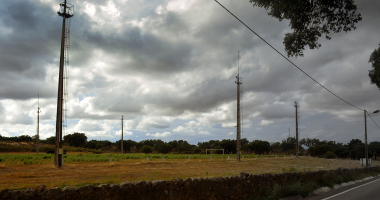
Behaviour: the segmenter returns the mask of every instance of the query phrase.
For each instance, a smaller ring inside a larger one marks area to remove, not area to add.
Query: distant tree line
[[[128,139],[130,140],[123,140],[123,147],[124,151],[130,153],[131,151],[136,152],[150,153],[154,151],[165,154],[172,152],[189,154],[194,153],[204,153],[208,149],[224,149],[225,154],[236,154],[236,140],[227,139],[219,140],[210,140],[206,142],[200,142],[196,145],[193,145],[184,140],[176,140],[165,142],[159,139],[149,139],[138,142]],[[311,156],[322,157],[345,158],[357,159],[365,157],[365,145],[360,139],[352,139],[348,144],[338,143],[334,141],[321,141],[317,139],[304,138],[299,141],[299,145],[300,154],[310,154]],[[279,142],[268,143],[268,141],[256,140],[250,141],[246,138],[241,139],[241,150],[246,153],[265,154],[274,153],[295,154],[296,152],[296,139],[293,137],[289,137]],[[64,136],[63,140],[64,144],[69,146],[100,150],[108,150],[119,151],[121,147],[121,140],[114,142],[106,140],[93,140],[87,141],[87,136],[83,133],[74,132],[76,133]],[[0,135],[0,141],[28,142],[32,142],[36,139],[26,135],[24,135],[13,137],[4,137]],[[380,142],[375,141],[368,144],[369,157],[373,157],[376,159],[380,151]],[[55,136],[47,138],[46,140],[40,140],[40,143],[55,144]],[[211,153],[222,153],[221,151],[217,152]]]
[[[33,140],[33,138],[27,135],[24,135],[12,137],[5,137],[1,135],[0,136],[0,141],[6,141],[21,142],[32,142]]]

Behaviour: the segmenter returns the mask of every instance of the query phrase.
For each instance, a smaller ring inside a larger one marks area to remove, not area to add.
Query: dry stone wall
[[[29,188],[23,191],[15,190],[16,191],[2,190],[0,193],[0,199],[14,200],[19,199],[23,199],[32,200],[37,199],[56,200],[60,199],[81,200],[89,199],[89,200],[112,199],[129,199],[133,200],[144,199],[150,200],[151,199],[161,200],[172,199],[185,200],[218,199],[252,199],[267,192],[272,190],[275,184],[283,185],[298,182],[320,181],[322,179],[328,179],[329,177],[354,175],[360,173],[365,173],[365,168],[359,169],[341,169],[326,171],[300,172],[275,174],[265,174],[255,175],[244,173],[243,172],[238,176],[207,178],[202,178],[176,179],[168,181],[150,181],[126,182],[119,184],[105,184],[97,186],[89,185],[77,188],[67,187],[62,189],[58,187],[44,190],[44,187]],[[380,171],[380,167],[371,167],[370,171]]]

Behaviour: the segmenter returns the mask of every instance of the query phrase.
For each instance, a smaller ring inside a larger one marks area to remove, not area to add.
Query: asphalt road
[[[328,192],[324,194],[307,198],[305,199],[310,200],[380,200],[380,177],[376,177],[376,178],[361,182],[361,183],[356,184],[348,186],[335,190]]]

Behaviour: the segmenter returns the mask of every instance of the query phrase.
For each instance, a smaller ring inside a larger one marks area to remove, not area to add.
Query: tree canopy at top
[[[321,47],[321,43],[318,43],[318,39],[324,34],[329,41],[331,38],[331,32],[337,33],[343,30],[346,32],[356,28],[355,24],[362,20],[361,14],[357,12],[357,7],[354,0],[248,0],[255,6],[262,7],[269,11],[267,14],[282,21],[284,19],[291,20],[289,25],[294,32],[292,33],[286,33],[283,43],[288,56],[303,56],[304,47],[307,45],[312,49]]]
[[[369,62],[372,63],[372,68],[373,69],[369,70],[369,76],[371,80],[371,84],[376,84],[376,85],[380,90],[380,45],[379,43],[379,48],[374,50],[374,51],[370,56]]]

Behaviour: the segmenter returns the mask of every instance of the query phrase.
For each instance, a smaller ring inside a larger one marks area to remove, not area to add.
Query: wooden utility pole
[[[122,132],[121,143],[121,153],[122,155],[124,151],[123,148],[123,116],[122,114],[121,122],[122,130],[121,128]]]
[[[364,114],[365,126],[365,150],[366,166],[366,171],[369,172],[368,159],[368,153],[367,138],[367,120],[366,115],[367,117],[367,112],[368,111],[364,110]]]
[[[41,111],[40,112],[39,101],[39,92],[38,94],[38,106],[37,115],[38,113],[37,120],[37,127],[36,142],[36,153],[39,154],[39,114]]]
[[[237,135],[237,144],[236,155],[237,161],[240,161],[240,156],[241,140],[240,142],[241,136],[240,137],[241,131],[240,114],[240,84],[242,84],[240,80],[239,73],[239,50],[238,53],[238,76],[237,74],[235,83],[237,84],[237,127],[236,125],[237,129],[236,131]]]
[[[298,133],[298,112],[297,108],[300,106],[298,106],[296,100],[295,103],[295,108],[296,124],[296,157],[299,158],[298,152],[299,150]]]

